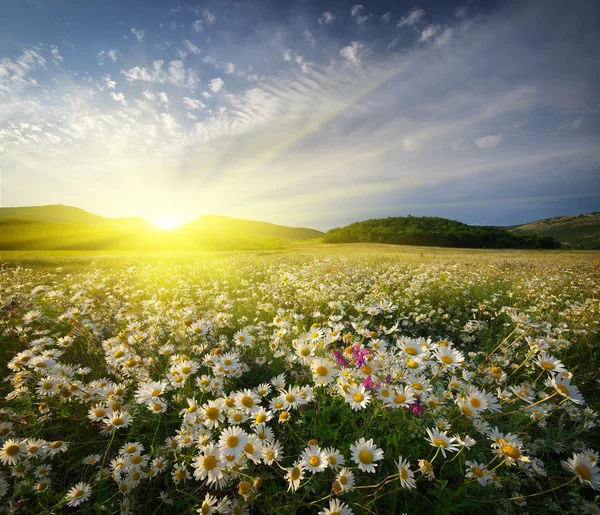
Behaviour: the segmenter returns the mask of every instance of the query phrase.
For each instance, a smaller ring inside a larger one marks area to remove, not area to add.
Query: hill
[[[318,237],[324,233],[312,229],[294,228],[262,222],[215,216],[205,216],[178,228],[163,231],[141,218],[104,218],[74,207],[57,205],[16,208],[0,208],[0,249],[11,250],[240,250],[281,248],[288,242]]]
[[[512,233],[521,235],[530,234],[535,234],[552,237],[564,245],[576,249],[600,249],[600,212],[591,213],[571,216],[554,217],[520,225],[504,227],[502,228]]]
[[[48,205],[44,206],[12,207],[0,208],[0,221],[6,221],[6,219],[21,219],[34,220],[38,222],[66,224],[82,224],[96,226],[112,226],[127,229],[137,230],[141,229],[148,230],[152,230],[156,229],[152,224],[141,218],[106,218],[92,214],[82,209],[76,207],[61,205]]]
[[[353,223],[345,227],[330,230],[323,236],[323,241],[327,243],[342,243],[373,242],[394,244],[449,247],[476,248],[558,248],[560,244],[551,237],[526,234],[522,235],[516,234],[494,227],[472,226],[456,221],[435,217],[391,217],[379,219],[374,219]]]

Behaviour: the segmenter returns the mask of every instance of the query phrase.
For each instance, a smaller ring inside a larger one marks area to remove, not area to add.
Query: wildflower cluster
[[[600,490],[596,429],[598,399],[587,395],[598,386],[588,374],[577,381],[578,353],[598,358],[598,277],[591,268],[525,262],[415,265],[382,258],[376,264],[363,258],[241,256],[199,259],[187,264],[140,264],[122,269],[89,267],[73,272],[0,268],[3,302],[1,338],[9,352],[0,421],[0,505],[7,511],[98,510],[101,505],[109,513],[167,513],[194,510],[202,514],[290,513],[302,508],[325,514],[363,513],[380,506],[391,512],[433,510],[428,492],[438,484],[439,502],[451,502],[465,512],[534,510],[595,512],[594,492]]]

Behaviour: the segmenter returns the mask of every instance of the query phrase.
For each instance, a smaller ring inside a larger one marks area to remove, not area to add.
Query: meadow
[[[251,252],[1,252],[0,257],[0,416],[0,505],[4,513],[99,513],[306,514],[600,513],[600,486],[598,412],[600,408],[600,252],[463,250],[363,244],[334,245],[296,244],[282,250]]]

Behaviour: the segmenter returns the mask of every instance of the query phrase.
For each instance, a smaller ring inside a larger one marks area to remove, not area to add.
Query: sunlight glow
[[[167,230],[172,229],[181,225],[184,223],[181,219],[171,216],[159,216],[159,217],[148,219],[152,224],[163,230]]]

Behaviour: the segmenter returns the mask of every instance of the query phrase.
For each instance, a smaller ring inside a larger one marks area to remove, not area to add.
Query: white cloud
[[[156,101],[156,96],[155,94],[147,90],[142,92],[143,97],[148,100],[154,102]]]
[[[386,23],[388,23],[391,19],[392,13],[390,12],[386,12],[381,16],[381,20]]]
[[[454,13],[457,18],[465,18],[467,14],[468,6],[466,5],[462,5],[456,8]]]
[[[478,148],[485,149],[492,149],[498,146],[503,137],[500,133],[495,135],[489,135],[475,140],[475,144]]]
[[[121,70],[121,74],[130,82],[139,80],[143,81],[159,83],[169,83],[178,86],[194,89],[198,82],[198,78],[194,70],[185,67],[183,61],[179,60],[174,60],[169,62],[167,71],[164,68],[164,60],[155,60],[151,69],[144,67],[136,66],[128,70]]]
[[[215,93],[217,93],[222,90],[222,89],[224,85],[224,81],[220,78],[213,78],[209,83],[209,89]]]
[[[350,45],[345,47],[340,51],[340,55],[345,59],[351,62],[356,65],[360,63],[361,56],[366,55],[366,48],[365,44],[359,41],[353,41]]]
[[[202,29],[202,22],[201,20],[197,20],[192,23],[193,30],[194,29],[198,34]]]
[[[198,117],[190,112],[188,110],[185,115],[186,117],[187,118],[193,121],[197,121],[198,119]]]
[[[351,11],[351,15],[352,17],[356,17],[360,15],[361,11],[364,10],[364,6],[360,4],[355,4],[357,5],[352,6]]]
[[[121,92],[119,93],[111,92],[111,96],[113,99],[114,100],[120,103],[125,107],[127,107],[127,102],[126,102],[124,94]]]
[[[336,18],[336,17],[333,13],[329,11],[326,11],[322,13],[322,14],[318,19],[319,24],[323,25],[327,25],[332,23]]]
[[[113,79],[112,81],[111,75],[107,74],[104,78],[104,84],[107,88],[112,89],[114,89],[116,85],[116,83]]]
[[[51,44],[50,49],[53,63],[56,64],[63,61],[63,57],[60,54],[57,46]]]
[[[207,106],[199,100],[188,97],[183,97],[183,102],[189,110],[198,110]]]
[[[306,28],[303,32],[303,36],[305,40],[309,42],[312,46],[315,46],[316,45],[316,41],[313,37],[311,32],[307,29]]]
[[[225,64],[225,71],[226,73],[231,74],[235,73],[235,66],[233,63],[229,62]]]
[[[202,12],[203,15],[206,19],[209,24],[214,24],[216,21],[216,16],[207,9],[203,9]]]
[[[401,18],[397,25],[398,28],[405,26],[411,26],[415,25],[423,18],[425,14],[424,10],[418,7],[413,7],[407,14]]]
[[[426,41],[430,39],[440,31],[441,27],[442,26],[436,25],[430,25],[426,27],[425,28],[421,33],[419,40],[422,42]]]
[[[97,54],[99,63],[99,65],[103,65],[105,61],[105,57],[111,58],[110,59],[115,63],[120,55],[120,51],[114,49],[110,49],[107,51],[103,50]]]
[[[140,29],[132,28],[131,31],[136,37],[140,42],[144,39],[145,33],[145,31]]]
[[[175,14],[181,12],[182,10],[181,6],[178,6],[178,7],[170,9],[168,13],[169,14]]]
[[[159,101],[163,103],[168,105],[170,103],[169,100],[168,96],[166,92],[159,92],[158,95]]]
[[[283,57],[284,61],[290,61],[292,58],[292,53],[293,53],[291,49],[288,49],[283,52]]]
[[[184,40],[184,45],[185,49],[194,55],[198,55],[201,53],[201,49],[188,40]]]
[[[42,54],[41,48],[34,47],[26,50],[15,60],[6,57],[0,60],[0,94],[15,94],[30,86],[37,85],[37,80],[27,76],[33,71],[38,68],[45,68],[46,60]]]

